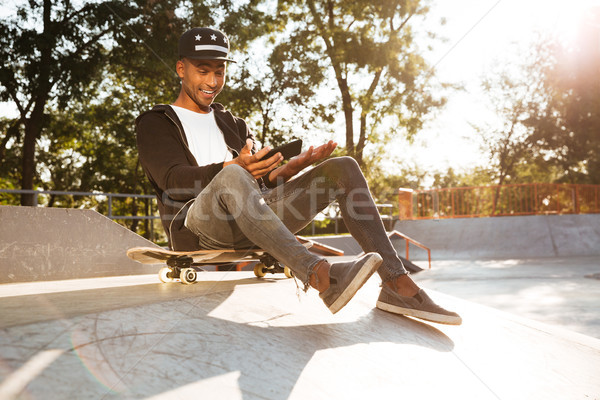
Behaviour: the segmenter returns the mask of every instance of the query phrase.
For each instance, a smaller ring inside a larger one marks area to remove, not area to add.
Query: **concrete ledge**
[[[435,220],[409,220],[396,222],[395,229],[417,240],[430,248],[433,260],[458,259],[495,259],[588,256],[600,255],[600,214],[588,214],[586,215],[552,215],[449,219]],[[426,260],[426,253],[420,249],[411,247],[411,259]]]
[[[144,274],[156,272],[157,267],[142,266],[126,257],[126,249],[136,246],[157,246],[93,210],[0,206],[0,219],[1,223],[0,236],[0,283],[24,282]]]

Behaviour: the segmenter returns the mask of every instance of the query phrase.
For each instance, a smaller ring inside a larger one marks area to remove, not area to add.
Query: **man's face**
[[[184,58],[177,62],[177,71],[182,83],[182,88],[186,96],[187,108],[194,109],[194,104],[198,107],[197,111],[206,113],[210,112],[210,106],[216,97],[224,87],[226,71],[226,62],[219,60],[196,60]]]

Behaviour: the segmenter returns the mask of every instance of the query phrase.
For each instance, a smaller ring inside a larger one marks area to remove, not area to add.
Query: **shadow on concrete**
[[[1,299],[3,337],[19,341],[27,331],[27,346],[21,343],[22,363],[27,361],[27,356],[46,348],[60,348],[65,351],[29,385],[33,394],[44,394],[43,388],[52,388],[53,395],[75,395],[55,381],[65,378],[65,368],[73,368],[72,356],[77,356],[90,373],[69,371],[68,378],[94,396],[103,398],[142,397],[157,395],[205,380],[236,374],[238,386],[243,398],[287,398],[310,361],[319,352],[338,348],[386,343],[420,346],[438,352],[451,352],[454,347],[453,341],[439,330],[427,324],[374,309],[349,322],[336,322],[335,316],[318,317],[321,323],[310,325],[301,321],[305,315],[309,320],[315,303],[308,303],[299,317],[276,306],[278,291],[270,293],[279,279],[250,279],[223,281],[203,281],[191,286],[175,284],[156,284],[6,298]],[[227,304],[224,309],[238,308],[244,322],[220,318],[217,310],[237,289],[257,285],[264,286],[244,292],[243,301],[247,301],[248,307],[240,307],[238,299]],[[367,348],[356,352],[354,359],[342,361],[374,368],[382,368],[375,359],[369,359]],[[397,358],[397,371],[410,367],[407,360]],[[268,382],[269,393],[256,393],[261,382]],[[90,385],[90,374],[103,385]]]

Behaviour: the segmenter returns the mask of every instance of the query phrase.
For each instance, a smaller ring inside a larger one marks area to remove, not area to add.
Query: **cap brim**
[[[234,60],[230,59],[226,57],[210,56],[190,56],[184,55],[180,57],[183,57],[196,60],[218,60],[236,63],[238,63]]]

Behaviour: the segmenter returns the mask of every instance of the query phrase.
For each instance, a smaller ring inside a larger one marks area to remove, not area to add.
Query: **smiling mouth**
[[[216,93],[216,90],[208,91],[209,90],[200,89],[200,91],[206,94],[212,95],[212,94]]]

